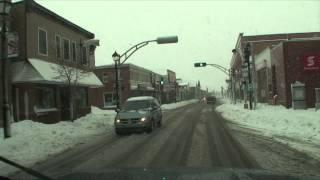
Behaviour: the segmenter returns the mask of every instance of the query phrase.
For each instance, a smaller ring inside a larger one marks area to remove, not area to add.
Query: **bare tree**
[[[84,69],[77,64],[72,64],[72,66],[68,65],[67,63],[63,61],[59,61],[59,62],[56,66],[52,66],[52,68],[55,72],[58,75],[54,78],[66,84],[67,86],[67,94],[69,98],[69,115],[72,122],[75,118],[74,112],[75,102],[75,96],[77,88],[80,84],[80,80],[81,80],[89,75],[90,71]]]

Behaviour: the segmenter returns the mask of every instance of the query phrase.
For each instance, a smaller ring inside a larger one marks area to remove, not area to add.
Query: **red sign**
[[[317,55],[307,55],[303,57],[303,63],[304,71],[311,71],[320,70],[320,54],[315,54]]]

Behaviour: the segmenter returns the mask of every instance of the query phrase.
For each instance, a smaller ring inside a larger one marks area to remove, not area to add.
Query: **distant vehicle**
[[[205,103],[206,101],[206,97],[203,97],[198,101],[201,102]]]
[[[209,96],[206,98],[207,104],[215,104],[216,102],[216,97],[214,96]]]
[[[140,131],[144,132],[145,131],[149,133],[153,131],[156,126],[161,127],[162,121],[162,111],[158,100],[153,97],[149,96],[142,96],[138,97],[134,97],[127,99],[123,106],[121,110],[118,111],[114,122],[115,128],[115,133],[119,135],[128,132],[136,131]]]

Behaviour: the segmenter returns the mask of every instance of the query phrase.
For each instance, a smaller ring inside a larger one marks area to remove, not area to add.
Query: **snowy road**
[[[34,167],[34,169],[52,177],[56,177],[74,172],[102,172],[107,169],[112,168],[160,168],[193,167],[252,168],[265,168],[271,170],[273,165],[278,164],[277,170],[281,172],[280,165],[290,170],[284,172],[289,172],[293,168],[285,166],[289,161],[291,167],[294,163],[302,162],[303,155],[296,154],[302,157],[298,162],[291,158],[290,162],[286,157],[280,158],[281,152],[266,151],[266,147],[272,144],[272,148],[274,151],[281,146],[282,150],[286,152],[286,147],[254,138],[236,128],[227,126],[219,114],[215,111],[213,106],[200,103],[195,103],[176,109],[164,112],[163,122],[163,126],[150,134],[135,134],[118,137],[114,133],[96,137],[96,139],[92,139],[91,143],[81,145]],[[319,167],[316,161],[313,164],[294,169],[298,173],[304,168],[310,168],[315,170]],[[18,174],[14,178],[21,178],[24,174]],[[262,158],[271,160],[266,164]],[[282,163],[276,161],[282,161]]]
[[[174,167],[228,167],[251,168],[257,168],[258,166],[254,160],[250,157],[237,141],[234,140],[223,125],[221,120],[214,110],[213,106],[197,103],[170,111],[164,112],[163,126],[150,134],[136,134],[120,137],[114,135],[102,137],[98,137],[89,144],[84,145],[76,149],[70,150],[44,163],[37,165],[35,169],[45,174],[53,177],[72,172],[101,172],[107,168],[147,167],[161,168]]]

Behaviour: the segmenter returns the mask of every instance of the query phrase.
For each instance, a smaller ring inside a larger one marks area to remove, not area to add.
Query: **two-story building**
[[[153,96],[159,99],[160,95],[160,75],[142,67],[129,63],[121,65],[120,70],[120,87],[121,91],[120,95],[121,103],[130,97],[139,96]],[[116,104],[115,72],[115,68],[113,64],[109,65],[97,66],[94,71],[96,75],[104,83],[104,87],[93,89],[89,91],[93,98],[91,104],[92,104],[101,108],[105,108],[107,109],[114,108]]]
[[[12,23],[11,29],[19,34],[19,56],[11,62],[11,78],[12,88],[11,90],[13,114],[15,121],[29,119],[46,123],[53,123],[62,120],[70,120],[70,111],[73,112],[73,119],[86,114],[90,112],[89,96],[88,94],[89,88],[101,86],[103,85],[91,70],[95,65],[94,49],[99,44],[94,39],[94,34],[67,20],[32,0],[25,0],[13,4],[12,11]],[[69,92],[72,87],[72,98]]]

